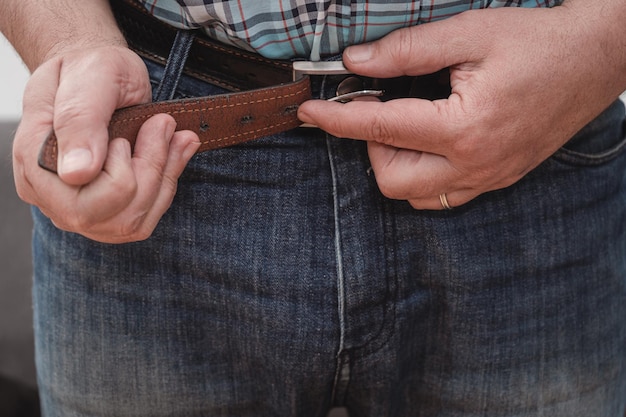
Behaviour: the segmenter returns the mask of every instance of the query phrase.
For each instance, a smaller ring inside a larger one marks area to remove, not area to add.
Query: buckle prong
[[[335,101],[339,102],[344,103],[354,100],[355,98],[368,96],[379,97],[384,94],[384,90],[378,90],[362,89],[364,90],[359,90],[343,94],[327,99],[327,101]]]
[[[296,81],[307,75],[346,75],[353,74],[344,66],[342,61],[293,61],[293,80]],[[384,94],[384,90],[360,89],[361,90],[352,91],[340,94],[327,100],[345,103],[359,97],[371,96],[378,97]],[[304,123],[299,127],[318,127],[312,124]]]

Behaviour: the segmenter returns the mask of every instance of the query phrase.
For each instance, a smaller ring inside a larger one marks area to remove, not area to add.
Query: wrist
[[[626,24],[626,3],[622,0],[609,0],[601,2],[591,2],[584,0],[565,0],[562,6],[571,17],[568,27],[574,27],[578,29],[570,32],[571,36],[577,36],[579,43],[584,46],[580,50],[591,54],[590,58],[583,57],[579,59],[587,59],[596,68],[601,68],[604,75],[601,77],[606,79],[605,87],[609,88],[619,94],[626,89]]]
[[[0,29],[22,58],[29,69],[33,71],[43,63],[55,57],[72,51],[89,49],[101,46],[126,46],[126,42],[115,21],[108,0],[91,0],[87,2],[67,2],[67,0],[4,0],[3,5],[3,12],[0,16]]]
[[[87,36],[68,37],[54,44],[37,55],[34,60],[36,64],[35,68],[48,61],[56,58],[69,55],[75,53],[79,53],[108,47],[113,48],[129,48],[121,33],[119,38],[113,36],[94,39],[93,37]]]

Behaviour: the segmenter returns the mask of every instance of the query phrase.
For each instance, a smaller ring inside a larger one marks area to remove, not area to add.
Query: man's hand
[[[199,145],[198,136],[191,132],[175,132],[175,122],[170,116],[158,115],[148,120],[140,130],[132,155],[128,141],[118,137],[109,143],[107,125],[115,109],[149,101],[151,90],[145,65],[136,54],[123,46],[100,46],[61,54],[47,61],[34,72],[26,88],[22,121],[16,134],[13,151],[14,174],[18,195],[27,202],[36,205],[60,228],[78,233],[98,241],[116,243],[134,241],[147,238],[171,203],[176,190],[177,179]],[[57,136],[59,149],[58,176],[43,170],[37,164],[37,156],[42,143],[53,128]]]
[[[617,1],[584,10],[584,2],[571,0],[563,6],[551,9],[528,9],[508,8],[471,11],[446,20],[396,31],[374,43],[348,48],[344,54],[344,64],[355,73],[375,77],[390,77],[431,73],[446,67],[450,67],[452,92],[448,99],[431,102],[417,99],[401,99],[382,103],[370,100],[342,104],[312,100],[300,106],[299,117],[305,122],[312,123],[338,137],[367,140],[371,163],[382,193],[391,198],[408,200],[417,209],[442,209],[439,194],[446,193],[451,206],[460,206],[484,192],[510,186],[551,155],[575,133],[611,103],[625,87],[623,53],[614,53],[622,35],[610,25],[616,19],[603,16],[605,6],[623,14],[624,6]]]

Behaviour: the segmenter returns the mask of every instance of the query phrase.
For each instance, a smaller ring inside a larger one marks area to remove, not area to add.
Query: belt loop
[[[192,31],[186,30],[178,30],[171,48],[161,80],[156,92],[152,95],[155,101],[163,101],[173,99],[181,75],[188,57],[190,49],[196,34]]]

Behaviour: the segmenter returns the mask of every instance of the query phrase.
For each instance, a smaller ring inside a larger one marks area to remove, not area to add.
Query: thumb
[[[357,74],[373,77],[388,78],[406,75],[415,76],[433,73],[456,64],[472,61],[472,40],[466,34],[471,33],[467,25],[473,22],[462,14],[444,20],[396,30],[376,41],[353,46],[346,48],[343,55],[344,64],[350,70]]]
[[[90,54],[65,58],[60,70],[59,84],[54,103],[54,119],[53,123],[59,149],[58,170],[59,177],[68,184],[77,185],[87,184],[95,178],[102,169],[108,150],[109,137],[108,124],[115,109],[149,100],[150,87],[145,67],[138,57],[133,57],[131,51],[120,48],[103,48]]]

